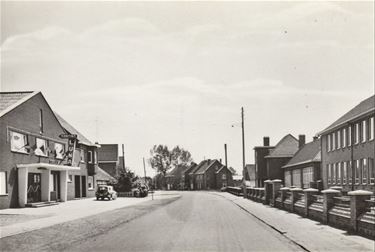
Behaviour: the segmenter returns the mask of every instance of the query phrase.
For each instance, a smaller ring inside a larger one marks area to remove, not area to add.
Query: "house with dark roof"
[[[193,162],[183,171],[181,178],[181,188],[183,188],[185,190],[189,190],[190,188],[190,178],[189,173],[198,166],[197,165],[197,164]]]
[[[265,156],[266,161],[267,175],[267,179],[271,180],[275,179],[279,179],[284,180],[284,174],[282,166],[286,165],[298,150],[300,148],[305,144],[305,135],[300,135],[298,140],[290,134],[288,134],[282,138],[270,152],[269,155]]]
[[[96,179],[96,175],[99,169],[98,162],[97,153],[100,146],[99,144],[94,144],[81,133],[76,129],[57,113],[55,112],[56,116],[63,127],[67,134],[76,135],[74,142],[75,147],[74,151],[75,161],[75,166],[80,167],[79,171],[70,172],[69,175],[68,199],[80,198],[89,197],[95,197],[95,189],[97,185]]]
[[[62,202],[68,200],[69,176],[70,172],[80,172],[82,169],[74,164],[74,141],[72,145],[71,139],[62,137],[66,132],[58,119],[41,92],[0,92],[0,204],[0,208],[19,207],[24,207],[28,205],[43,204],[59,201]]]
[[[346,191],[361,189],[364,190],[374,191],[375,175],[374,161],[375,149],[374,137],[375,133],[374,125],[375,109],[375,97],[374,95],[361,102],[332,123],[326,128],[317,134],[321,140],[321,155],[322,163],[321,172],[323,180],[323,185],[325,189],[333,186],[340,186]]]
[[[233,186],[233,180],[232,173],[227,167],[222,164],[217,160],[212,160],[208,159],[201,162],[191,174],[193,175],[194,183],[193,189],[196,190],[211,190],[209,189],[218,190],[222,188],[222,187]]]
[[[167,190],[184,190],[189,189],[189,184],[190,186],[189,178],[190,180],[189,174],[197,165],[196,163],[192,162],[191,164],[187,165],[178,165],[171,170],[171,171],[166,174],[166,178]]]
[[[282,167],[284,174],[284,185],[288,187],[293,186],[300,188],[317,188],[321,189],[321,172],[320,174],[321,162],[320,139],[314,136],[314,141],[308,143],[304,145],[299,149],[288,163]]]

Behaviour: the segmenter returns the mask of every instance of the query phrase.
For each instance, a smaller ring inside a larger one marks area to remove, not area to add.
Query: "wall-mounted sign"
[[[65,139],[76,139],[77,137],[77,135],[75,134],[60,134],[59,137]]]
[[[75,138],[69,138],[68,141],[68,149],[66,153],[67,160],[67,164],[65,165],[69,166],[72,166],[73,159],[74,155],[75,147]]]

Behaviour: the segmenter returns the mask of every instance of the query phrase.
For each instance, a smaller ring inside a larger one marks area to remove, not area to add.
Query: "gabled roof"
[[[221,170],[226,169],[233,174],[231,170],[225,167],[227,166],[223,165],[215,172],[217,174],[221,172]]]
[[[0,117],[1,117],[15,108],[31,98],[41,92],[35,91],[21,91],[17,92],[0,92]]]
[[[298,151],[290,161],[284,166],[281,168],[286,168],[296,166],[302,164],[313,162],[320,162],[321,160],[320,139],[319,139],[312,142],[306,144],[299,150]]]
[[[293,157],[293,156],[298,150],[298,141],[295,137],[290,134],[284,136],[277,144],[273,150],[271,150],[269,155],[264,158],[269,158],[288,157]]]
[[[213,166],[213,164],[218,163],[221,165],[220,167],[220,169],[222,165],[218,160],[214,159],[216,160],[207,160],[207,162],[198,169],[195,173],[196,174],[204,174],[209,168]]]
[[[82,134],[71,125],[63,118],[58,114],[55,111],[54,113],[55,115],[58,120],[65,130],[70,134],[76,134],[78,139],[79,143],[88,146],[97,146],[97,147],[99,146],[94,144],[89,140]]]
[[[117,180],[105,171],[99,167],[97,167],[97,174],[95,175],[96,179],[96,180],[109,181],[113,181]]]
[[[375,111],[375,95],[372,96],[366,99],[361,102],[356,106],[346,113],[333,123],[322,131],[318,133],[318,135],[322,135],[323,134],[331,131],[341,126],[346,123],[353,121],[362,116],[371,112]]]
[[[195,167],[191,170],[189,174],[192,175],[194,174],[203,167],[206,167],[209,161],[210,160],[204,160],[202,161]]]

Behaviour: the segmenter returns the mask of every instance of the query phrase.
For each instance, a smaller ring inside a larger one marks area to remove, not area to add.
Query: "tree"
[[[127,167],[126,171],[123,169],[120,170],[118,176],[116,176],[117,182],[114,186],[115,190],[119,192],[127,192],[131,191],[133,182],[136,178],[134,172],[130,171]]]
[[[173,168],[177,166],[188,166],[193,160],[191,156],[190,152],[178,146],[175,147],[171,150],[168,149],[168,146],[164,145],[154,145],[150,152],[151,157],[149,160],[152,168],[155,169],[158,174],[158,178],[162,180],[161,184],[164,185],[165,183],[165,177],[168,171]]]

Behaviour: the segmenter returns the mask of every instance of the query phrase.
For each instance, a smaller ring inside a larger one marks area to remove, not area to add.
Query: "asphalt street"
[[[115,227],[102,234],[73,243],[64,249],[70,251],[301,251],[302,249],[282,235],[250,215],[232,202],[217,195],[205,192],[183,192],[181,197],[177,200],[129,222]]]

